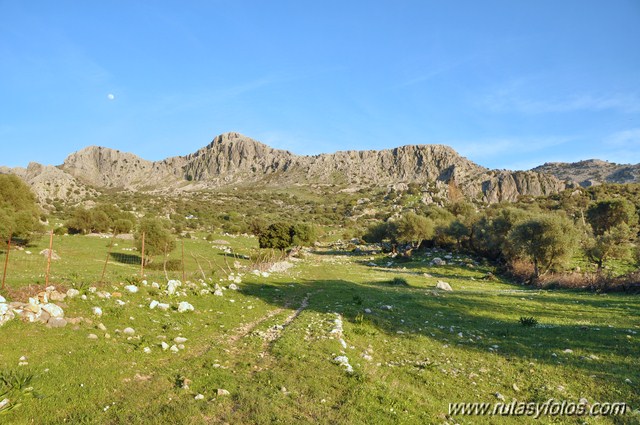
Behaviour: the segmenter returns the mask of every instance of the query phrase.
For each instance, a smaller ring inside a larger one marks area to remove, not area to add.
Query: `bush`
[[[522,326],[527,327],[534,327],[538,324],[538,320],[533,317],[520,317],[519,321]]]
[[[409,286],[409,284],[407,280],[401,277],[394,277],[390,282],[389,280],[389,284],[395,286]]]
[[[148,270],[161,271],[165,270],[170,271],[182,271],[182,261],[177,259],[171,259],[166,261],[166,266],[164,261],[156,261],[149,263],[146,267]]]

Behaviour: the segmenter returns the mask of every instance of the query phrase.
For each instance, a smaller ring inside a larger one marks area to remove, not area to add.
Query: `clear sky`
[[[131,152],[151,160],[191,153],[209,143],[216,134],[235,130],[269,145],[303,155],[351,149],[382,149],[408,144],[447,144],[475,162],[493,168],[527,169],[548,161],[572,161],[595,158],[624,163],[640,163],[640,0],[433,0],[262,0],[258,1],[0,0],[0,165],[25,166],[30,161],[59,165],[69,153],[94,144]]]

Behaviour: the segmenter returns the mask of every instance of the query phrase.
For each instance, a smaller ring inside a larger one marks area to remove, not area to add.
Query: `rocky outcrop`
[[[513,201],[521,195],[535,196],[558,192],[565,185],[554,177],[534,172],[492,171],[480,166],[457,154],[452,148],[442,145],[408,145],[386,150],[348,151],[310,156],[299,156],[288,151],[275,149],[237,133],[227,133],[217,137],[207,146],[190,155],[151,162],[132,154],[106,148],[92,146],[70,155],[59,168],[39,166],[42,174],[58,175],[59,181],[82,183],[93,187],[153,191],[197,190],[235,185],[271,185],[280,187],[301,184],[332,184],[351,189],[375,185],[399,187],[414,183],[430,189],[435,196],[453,199],[463,196],[488,202]]]
[[[40,204],[45,205],[48,201],[57,199],[75,203],[85,199],[88,194],[92,193],[92,190],[88,188],[69,174],[56,167],[43,165],[31,162],[26,169],[21,167],[15,168],[0,167],[0,173],[6,174],[8,173],[15,174],[25,181],[31,188]]]
[[[119,188],[132,189],[151,188],[161,185],[169,185],[177,183],[180,179],[178,171],[183,164],[177,157],[157,162],[153,162],[142,159],[133,154],[102,147],[90,146],[68,156],[60,168],[84,183],[93,186],[103,188]]]
[[[629,164],[618,164],[595,159],[571,163],[551,162],[535,168],[531,171],[549,174],[554,176],[561,180],[575,182],[581,186],[587,187],[604,183],[636,183],[640,182],[640,164],[631,165]]]

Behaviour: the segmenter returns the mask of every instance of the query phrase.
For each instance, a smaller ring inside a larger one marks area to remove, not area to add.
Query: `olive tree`
[[[565,265],[574,252],[579,238],[578,232],[572,222],[563,215],[538,215],[516,225],[509,233],[507,237],[511,258],[520,257],[528,258],[533,262],[535,278],[553,269]]]
[[[167,255],[176,248],[176,241],[169,229],[169,224],[157,218],[145,218],[140,221],[138,229],[135,235],[136,247],[142,253],[142,239],[144,234],[144,245],[145,263],[147,263],[151,257],[159,255]]]

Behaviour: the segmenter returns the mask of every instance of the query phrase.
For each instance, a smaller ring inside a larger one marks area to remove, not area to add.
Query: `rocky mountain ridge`
[[[596,159],[591,159],[572,163],[554,162],[546,163],[533,169],[532,171],[554,175],[558,179],[571,181],[575,182],[584,187],[592,186],[604,183],[640,183],[640,164],[618,164]]]
[[[345,151],[309,156],[296,155],[288,151],[275,149],[237,133],[226,133],[216,137],[209,145],[192,154],[153,162],[142,159],[135,155],[107,148],[92,146],[71,154],[60,167],[41,166],[42,173],[38,174],[38,164],[30,165],[31,173],[4,169],[22,176],[36,191],[47,189],[35,183],[45,175],[50,180],[59,180],[75,191],[80,184],[101,189],[114,189],[171,193],[184,190],[191,191],[240,185],[260,185],[281,187],[319,184],[353,188],[376,186],[400,186],[415,183],[425,187],[429,185],[443,196],[452,199],[462,196],[487,202],[514,201],[521,195],[536,196],[559,192],[567,184],[550,175],[531,171],[490,170],[474,163],[456,153],[452,148],[442,145],[408,145],[386,150]],[[39,197],[52,195],[40,192]]]

